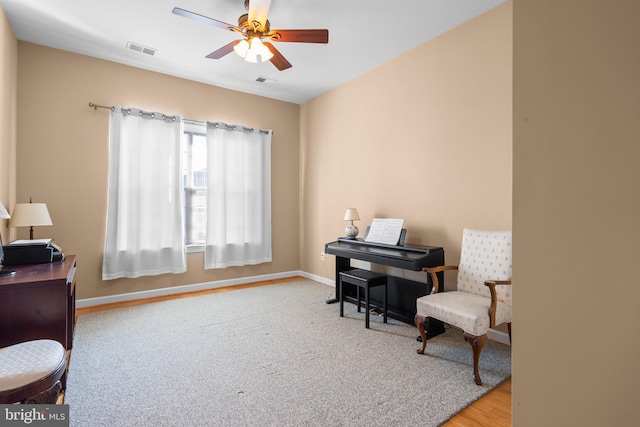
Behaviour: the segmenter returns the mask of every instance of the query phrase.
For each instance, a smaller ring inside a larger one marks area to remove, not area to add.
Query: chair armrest
[[[497,305],[497,294],[495,288],[496,285],[512,285],[512,279],[506,280],[487,280],[484,284],[489,287],[490,292],[491,296],[491,304],[489,309],[490,323],[490,327],[493,328],[495,327],[495,316]]]
[[[485,285],[490,287],[490,288],[496,285],[512,285],[512,280],[510,279],[506,280],[489,280],[485,281]]]
[[[442,272],[448,270],[457,270],[459,266],[450,266],[440,265],[442,266],[429,267],[423,268],[423,272],[429,273],[432,279],[433,287],[431,294],[439,292],[439,281],[436,273]]]

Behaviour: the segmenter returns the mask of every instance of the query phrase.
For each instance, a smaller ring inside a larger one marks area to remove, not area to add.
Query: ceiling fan
[[[219,59],[233,51],[249,62],[263,62],[269,60],[280,72],[293,66],[270,42],[328,43],[328,29],[305,29],[271,30],[269,22],[267,18],[270,6],[272,0],[244,0],[245,9],[249,12],[239,17],[237,26],[176,7],[171,11],[175,14],[181,16],[222,29],[236,32],[245,37],[240,40],[236,40],[218,49],[205,57],[212,59]]]

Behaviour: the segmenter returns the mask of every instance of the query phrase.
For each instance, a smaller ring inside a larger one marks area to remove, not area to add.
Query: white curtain
[[[271,131],[248,129],[241,126],[230,126],[223,123],[207,122],[207,232],[205,252],[205,269],[265,263],[272,261],[271,235]]]
[[[165,116],[161,113],[149,113],[134,109],[123,109],[117,106],[112,108],[110,115],[109,142],[109,183],[106,234],[102,274],[103,280],[125,277],[131,278],[169,273],[181,273],[186,271],[186,257],[184,241],[183,212],[183,194],[181,182],[181,149],[182,121],[179,116]]]

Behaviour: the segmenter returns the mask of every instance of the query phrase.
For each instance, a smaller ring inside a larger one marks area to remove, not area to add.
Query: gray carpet
[[[425,355],[418,355],[417,328],[392,320],[384,324],[381,317],[372,315],[370,330],[364,329],[364,313],[356,313],[356,305],[345,303],[345,318],[339,318],[339,304],[326,304],[325,300],[334,294],[334,289],[307,279],[284,283],[87,314],[78,317],[64,403],[70,404],[70,426],[154,426],[437,426],[510,376],[511,364],[509,347],[489,341],[482,352],[480,370],[484,386],[473,384],[472,351],[459,330],[452,329],[429,341]]]

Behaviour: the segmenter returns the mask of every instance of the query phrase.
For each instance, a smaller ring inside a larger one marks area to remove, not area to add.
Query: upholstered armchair
[[[457,328],[462,329],[464,338],[471,344],[473,350],[474,378],[476,384],[482,384],[478,369],[480,354],[487,338],[487,330],[500,324],[507,323],[510,341],[511,337],[512,300],[511,292],[512,258],[512,231],[489,231],[464,229],[463,234],[460,261],[459,266],[439,266],[422,269],[431,275],[434,287],[432,294],[417,299],[417,313],[415,317],[415,324],[419,330],[422,341],[422,348],[416,351],[420,354],[424,354],[427,343],[425,324],[429,318],[435,318]],[[457,287],[456,291],[439,292],[439,283],[436,273],[448,270],[457,270]]]

